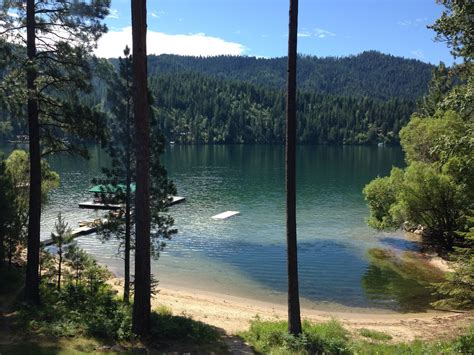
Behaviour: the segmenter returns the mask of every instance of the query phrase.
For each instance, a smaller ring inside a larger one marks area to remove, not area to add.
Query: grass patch
[[[106,344],[104,344],[93,339],[81,338],[44,338],[38,339],[32,342],[24,342],[20,344],[17,343],[0,345],[0,354],[5,355],[10,354],[14,355],[19,354],[44,355],[59,354],[59,355],[100,353],[115,354],[127,354],[127,352],[107,350],[101,351],[100,349]]]
[[[392,339],[392,336],[383,332],[363,328],[359,330],[359,334],[364,337],[379,341],[387,341]]]
[[[419,340],[409,343],[385,344],[392,337],[384,333],[367,329],[362,329],[358,332],[364,337],[369,338],[373,341],[350,338],[348,333],[336,320],[318,324],[303,321],[303,333],[298,338],[287,334],[287,321],[262,321],[257,317],[251,324],[249,331],[238,334],[253,347],[258,354],[376,354],[380,355],[405,354],[423,355],[428,354],[474,354],[474,325],[470,327],[466,333],[452,340],[432,342],[420,341]]]

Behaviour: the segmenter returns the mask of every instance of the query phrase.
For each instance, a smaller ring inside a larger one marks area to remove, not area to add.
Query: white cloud
[[[119,19],[118,10],[116,9],[110,9],[110,12],[108,16],[107,16],[108,18]]]
[[[418,59],[424,59],[425,57],[424,52],[420,49],[414,49],[416,50],[412,50],[409,52],[413,55],[412,56]]]
[[[151,12],[151,16],[155,18],[159,18],[164,15],[166,14],[166,12],[161,10],[157,12],[153,11]]]
[[[312,34],[306,31],[300,31],[302,32],[298,32],[297,35],[299,37],[311,37]]]
[[[304,31],[299,31],[297,34],[298,37],[308,37],[323,38],[336,36],[336,34],[326,30],[318,28],[315,28],[312,32],[303,30]],[[282,36],[287,37],[288,37],[288,33],[286,33]]]
[[[397,24],[400,26],[406,27],[409,26],[417,26],[422,25],[427,22],[427,18],[417,18],[413,20],[407,19],[398,21]]]
[[[201,56],[230,55],[242,55],[249,49],[240,43],[233,42],[229,42],[217,37],[208,36],[203,33],[176,34],[174,35],[149,30],[147,33],[147,50],[148,54],[171,54]],[[98,47],[94,53],[99,57],[103,57],[107,58],[123,56],[123,50],[126,44],[132,49],[132,42],[131,27],[126,27],[118,31],[111,31],[105,34],[98,42]]]
[[[330,37],[336,36],[336,34],[332,32],[319,28],[315,28],[314,30],[314,34],[317,38],[321,38]]]

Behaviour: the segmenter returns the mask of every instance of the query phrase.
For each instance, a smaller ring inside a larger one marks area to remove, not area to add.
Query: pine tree
[[[110,1],[106,0],[89,2],[72,0],[68,1],[26,0],[26,8],[24,2],[8,1],[3,4],[0,19],[4,25],[2,39],[12,46],[26,42],[26,55],[18,50],[16,59],[7,80],[16,83],[21,79],[27,84],[20,93],[16,92],[14,96],[22,96],[27,104],[27,121],[29,140],[30,174],[27,268],[25,282],[25,297],[29,302],[38,304],[40,300],[39,291],[39,261],[41,205],[41,157],[53,152],[77,150],[85,154],[86,150],[64,138],[66,133],[74,137],[97,137],[100,131],[100,123],[101,115],[92,108],[81,105],[79,98],[80,92],[90,89],[90,67],[87,55],[93,48],[97,40],[106,29],[101,22],[108,13]],[[26,40],[23,36],[26,28]]]
[[[57,290],[60,291],[61,289],[62,268],[63,264],[63,256],[65,247],[73,241],[72,230],[68,226],[61,214],[59,212],[56,224],[55,225],[55,231],[51,235],[53,242],[56,247],[56,252],[58,256],[57,265],[58,265],[57,274]]]
[[[144,337],[150,333],[151,289],[150,250],[150,169],[149,159],[150,155],[150,129],[148,111],[147,70],[146,45],[146,0],[134,0],[131,8],[132,18],[133,57],[133,101],[136,141],[141,143],[136,145],[136,187],[135,204],[136,226],[135,273],[135,287],[132,326],[133,332],[139,336]]]
[[[298,273],[297,248],[296,209],[296,129],[297,125],[296,116],[296,76],[297,54],[297,31],[298,9],[298,0],[290,0],[289,25],[288,54],[288,68],[287,91],[286,116],[286,159],[285,163],[286,179],[286,227],[287,249],[288,292],[288,330],[290,334],[297,335],[301,333],[300,305],[299,300]]]

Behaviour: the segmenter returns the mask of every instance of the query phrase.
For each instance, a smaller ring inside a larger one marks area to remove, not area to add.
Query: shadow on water
[[[430,286],[431,283],[443,280],[443,273],[432,266],[417,253],[410,251],[405,251],[400,254],[388,249],[373,248],[368,251],[370,264],[362,278],[362,286],[365,291],[368,298],[374,302],[380,304],[384,304],[388,307],[403,312],[416,312],[425,311],[431,308],[430,303],[435,300],[432,294],[433,290]]]
[[[353,307],[365,307],[369,306],[363,289],[359,283],[367,267],[367,262],[358,255],[347,245],[329,240],[316,240],[316,241],[300,243],[298,249],[300,295],[305,298],[315,302],[331,302]],[[222,263],[229,264],[244,272],[250,278],[267,288],[272,290],[276,293],[285,293],[287,289],[286,268],[286,254],[284,246],[280,244],[270,244],[262,245],[241,241],[236,241],[226,245],[227,252],[223,253],[221,248],[219,253],[208,252],[207,256],[221,259]]]

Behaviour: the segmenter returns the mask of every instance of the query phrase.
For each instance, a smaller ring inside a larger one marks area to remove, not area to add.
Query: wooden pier
[[[102,224],[106,224],[107,223],[107,219],[97,219],[93,221],[91,221],[79,222],[79,227],[77,228],[72,230],[71,233],[73,237],[74,238],[85,235],[91,234],[97,231],[98,227]],[[54,244],[53,238],[51,238],[41,241],[41,245],[44,247],[45,246],[49,246]]]
[[[185,202],[186,198],[185,197],[177,196],[171,196],[171,201],[169,201],[167,205],[170,206],[178,204]]]
[[[71,235],[75,238],[80,236],[85,235],[91,234],[97,231],[97,226],[81,226],[83,227],[79,227],[76,229],[72,230]],[[53,245],[54,243],[53,238],[48,238],[50,239],[43,240],[42,239],[41,244],[43,247]]]
[[[104,210],[116,210],[124,208],[124,204],[108,204],[100,202],[91,201],[87,201],[85,202],[79,203],[79,208],[87,209]]]
[[[104,210],[115,210],[124,209],[126,205],[122,204],[106,204],[101,202],[87,201],[85,202],[79,203],[79,208],[87,209]],[[170,196],[171,200],[167,203],[167,206],[171,206],[185,202],[186,198],[185,197],[177,196]]]

